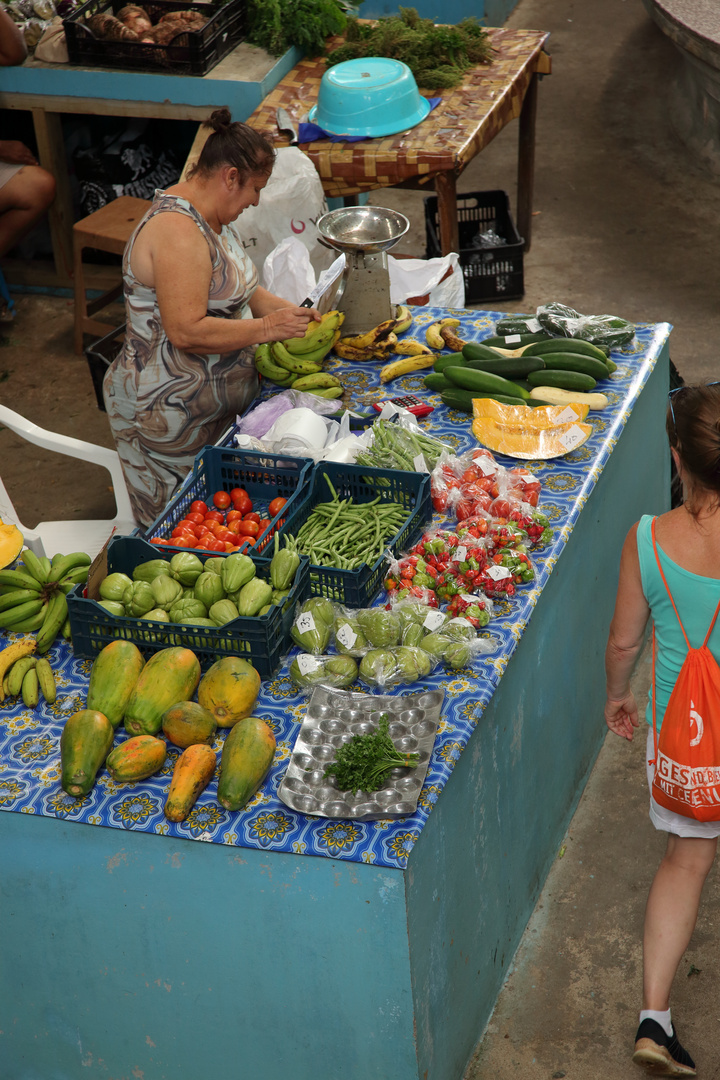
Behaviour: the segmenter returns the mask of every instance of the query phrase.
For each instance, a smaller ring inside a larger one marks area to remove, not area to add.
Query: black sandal
[[[671,1037],[667,1035],[663,1027],[653,1019],[646,1018],[640,1025],[636,1034],[635,1049],[632,1058],[633,1062],[645,1068],[648,1073],[657,1076],[696,1076],[695,1062],[679,1043],[674,1027]]]

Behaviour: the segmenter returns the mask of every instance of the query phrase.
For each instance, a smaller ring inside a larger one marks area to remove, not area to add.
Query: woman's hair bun
[[[232,122],[230,110],[226,107],[222,107],[214,110],[207,122],[216,132],[221,132],[227,129]]]

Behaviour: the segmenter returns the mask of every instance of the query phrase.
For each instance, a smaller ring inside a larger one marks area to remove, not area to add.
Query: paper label
[[[516,344],[521,342],[522,338],[520,334],[514,334],[510,335],[506,335],[504,339],[505,343],[509,345],[512,344]]]
[[[316,630],[316,624],[311,612],[304,612],[299,615],[296,621],[296,625],[299,632],[302,633],[311,632]]]
[[[573,424],[566,432],[559,436],[559,440],[566,450],[570,451],[585,440],[585,433],[577,424]]]
[[[527,483],[534,483],[538,482],[538,478],[535,475],[528,471],[524,471],[521,476],[521,480]]]
[[[317,671],[320,666],[319,661],[313,656],[309,654],[298,654],[297,661],[298,668],[301,674],[304,675]]]
[[[428,468],[423,454],[417,454],[413,459],[413,464],[417,472],[428,473]]]
[[[527,329],[529,333],[538,333],[543,329],[538,319],[528,319],[527,322]]]
[[[351,648],[355,645],[358,636],[349,624],[345,623],[339,628],[336,634],[337,641],[346,648]]]
[[[498,581],[512,576],[511,571],[506,567],[499,565],[493,565],[487,568],[486,573],[488,577],[495,581]]]
[[[486,456],[484,455],[479,455],[478,458],[474,459],[474,463],[480,470],[484,476],[494,476],[497,468],[496,463]]]
[[[467,557],[467,549],[465,545],[458,545],[455,549],[453,557],[454,561],[460,562],[464,562]]]
[[[468,603],[475,603],[480,601],[484,601],[485,597],[472,594],[466,594],[462,593],[464,594],[460,594],[460,599]]]
[[[445,616],[441,611],[433,610],[429,612],[424,620],[422,625],[431,631],[431,632],[439,628],[446,620]]]
[[[576,421],[580,419],[580,417],[576,411],[570,406],[566,406],[566,408],[560,413],[556,419],[556,423],[564,423]]]

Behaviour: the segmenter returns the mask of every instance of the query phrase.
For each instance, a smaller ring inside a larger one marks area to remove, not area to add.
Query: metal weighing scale
[[[386,252],[407,233],[411,223],[404,215],[386,208],[371,206],[342,207],[324,214],[317,222],[317,228],[325,243],[345,254],[345,267],[333,297],[329,306],[341,310],[345,316],[342,329],[343,337],[365,333],[395,314],[390,298],[390,280]]]

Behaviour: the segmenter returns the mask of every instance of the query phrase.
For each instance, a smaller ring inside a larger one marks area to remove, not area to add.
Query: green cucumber
[[[544,359],[537,357],[522,357],[498,357],[494,359],[470,360],[468,366],[472,368],[491,372],[509,379],[522,379],[531,371],[542,370],[546,365]]]
[[[546,370],[533,372],[528,375],[527,381],[535,387],[540,386],[547,386],[586,393],[592,391],[596,385],[596,380],[591,376],[583,372],[560,370]]]
[[[480,360],[484,359],[493,360],[500,358],[505,359],[494,348],[489,348],[481,343],[471,342],[464,345],[462,351],[462,355],[466,361]]]
[[[506,336],[497,335],[483,339],[479,343],[489,347],[508,349],[514,349],[523,347],[536,342],[548,340],[550,336],[547,332],[542,331],[538,333],[507,334]],[[508,336],[517,339],[511,342],[506,341]]]
[[[426,388],[432,391],[437,392],[451,388],[454,385],[440,372],[434,372],[424,377],[423,381]]]
[[[608,356],[607,356],[605,361],[608,369],[608,374],[613,374],[617,369],[618,365]]]
[[[450,382],[464,389],[472,391],[477,396],[494,396],[494,394],[503,394],[510,397],[521,397],[527,393],[511,381],[493,373],[482,371],[476,368],[457,366],[449,366],[444,369],[443,374]],[[540,371],[533,374],[540,375]]]
[[[593,357],[604,363],[606,359],[605,352],[590,342],[574,338],[562,338],[554,337],[547,340],[532,344],[524,351],[523,356],[544,356],[548,353],[571,352],[582,355]]]
[[[547,370],[560,370],[582,372],[597,380],[601,380],[608,377],[609,373],[606,362],[590,356],[566,351],[555,353],[544,353],[542,359]]]
[[[469,413],[473,412],[473,399],[479,397],[476,392],[461,389],[456,386],[451,389],[441,392],[441,398],[444,404],[450,408]],[[491,396],[493,400],[497,401],[503,404],[521,406],[534,404],[517,397],[513,397],[497,394],[483,396]]]
[[[435,372],[442,372],[447,365],[453,364],[458,366],[467,363],[462,353],[452,353],[438,356],[432,365]]]

